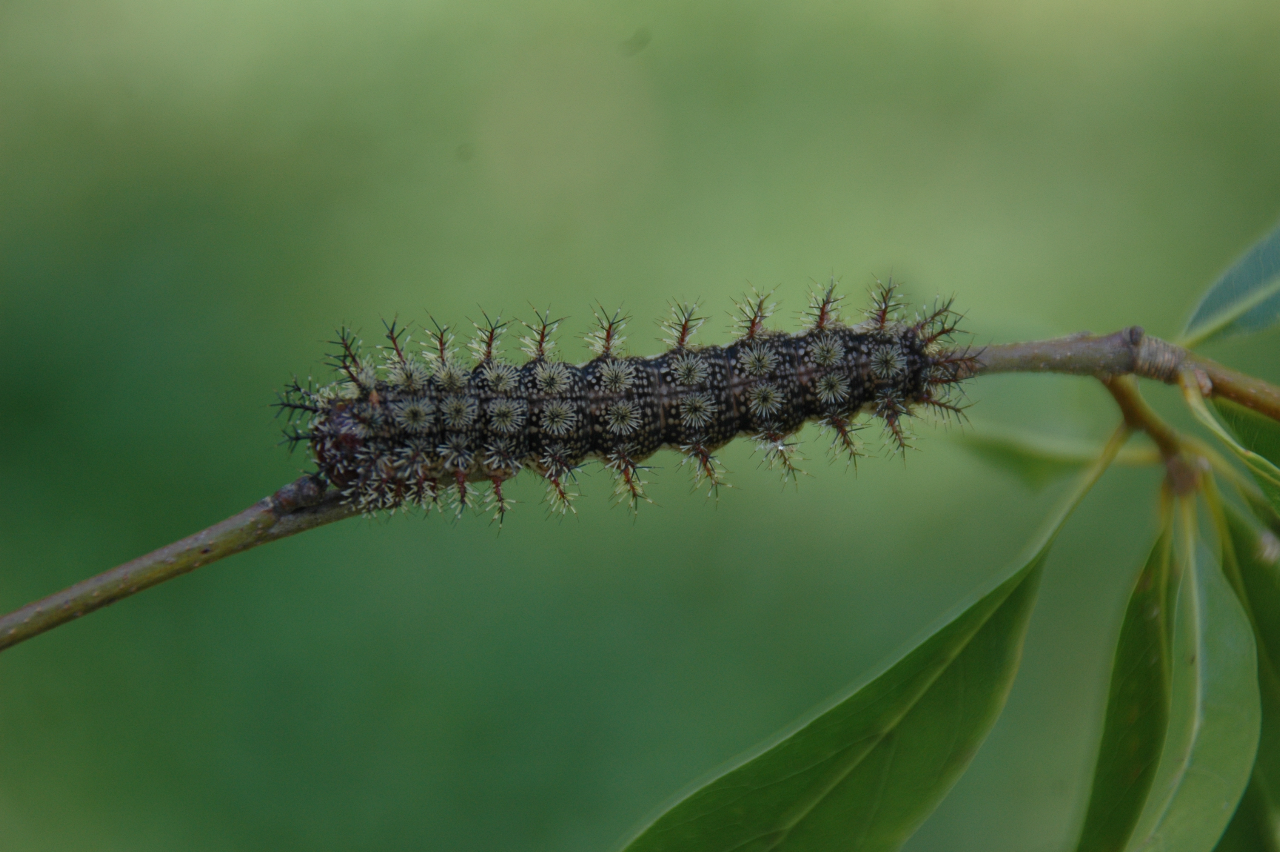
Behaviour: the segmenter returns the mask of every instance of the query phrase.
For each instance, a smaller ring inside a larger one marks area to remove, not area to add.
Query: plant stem
[[[1166,468],[1166,480],[1172,493],[1178,497],[1193,493],[1200,485],[1200,475],[1199,464],[1188,451],[1187,443],[1181,434],[1159,417],[1142,396],[1132,375],[1100,377],[1103,383],[1114,398],[1124,417],[1125,422],[1131,429],[1144,431],[1157,446]]]
[[[324,491],[324,483],[310,476],[305,476],[238,514],[200,532],[86,580],[0,617],[0,651],[34,636],[140,591],[235,553],[357,514],[356,510],[340,503],[336,491]]]
[[[976,354],[969,376],[1008,372],[1053,372],[1095,376],[1104,381],[1120,405],[1128,424],[1151,435],[1164,457],[1174,489],[1193,487],[1196,474],[1179,435],[1162,423],[1139,396],[1131,375],[1175,384],[1183,374],[1194,378],[1203,395],[1226,398],[1280,421],[1280,389],[1159,339],[1147,336],[1136,326],[1105,336],[1082,334],[1051,340],[988,346]],[[239,514],[209,528],[0,617],[0,650],[164,581],[243,550],[358,514],[357,510],[341,503],[337,491],[326,491],[321,479],[305,476]]]
[[[1181,374],[1186,373],[1194,377],[1204,396],[1229,399],[1276,420],[1280,420],[1280,388],[1259,379],[1240,373],[1183,348],[1145,334],[1140,327],[1133,326],[1106,336],[1083,334],[1049,340],[988,346],[977,354],[974,375],[1013,372],[1051,372],[1102,377],[1128,374],[1176,385]]]

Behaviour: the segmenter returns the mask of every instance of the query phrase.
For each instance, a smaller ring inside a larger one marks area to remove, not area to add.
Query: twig
[[[323,482],[310,476],[305,476],[238,514],[202,531],[117,567],[0,617],[0,651],[41,633],[152,586],[233,554],[356,514],[356,510],[340,503],[336,490],[325,491]]]
[[[1159,339],[1146,336],[1141,328],[1134,326],[1106,336],[1083,334],[1051,340],[988,346],[976,354],[967,376],[1011,372],[1052,372],[1096,376],[1106,383],[1125,413],[1127,424],[1150,434],[1160,449],[1175,488],[1185,487],[1194,470],[1176,472],[1185,444],[1157,418],[1138,394],[1133,379],[1117,379],[1131,375],[1175,384],[1183,372],[1194,377],[1203,395],[1226,398],[1280,421],[1280,389]],[[358,514],[358,510],[340,502],[340,495],[317,478],[305,476],[239,514],[209,528],[0,617],[0,650],[164,581],[244,550]]]
[[[1102,377],[1101,380],[1115,400],[1130,428],[1146,432],[1158,449],[1166,467],[1168,485],[1174,495],[1185,495],[1193,493],[1200,485],[1200,470],[1194,456],[1188,453],[1188,445],[1183,436],[1161,418],[1149,405],[1139,392],[1136,380],[1131,375]]]
[[[1203,395],[1228,399],[1280,421],[1280,388],[1261,380],[1235,371],[1195,353],[1144,333],[1141,327],[1133,326],[1106,336],[1082,334],[1050,340],[989,346],[977,354],[973,374],[1012,372],[1051,372],[1102,377],[1128,374],[1176,385],[1182,372],[1189,372],[1195,377]]]

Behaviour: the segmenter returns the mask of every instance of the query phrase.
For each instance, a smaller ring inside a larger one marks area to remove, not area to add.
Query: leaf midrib
[[[1179,758],[1179,765],[1168,787],[1169,792],[1158,815],[1138,848],[1143,850],[1151,844],[1162,827],[1177,796],[1178,792],[1191,767],[1193,753],[1203,725],[1205,704],[1203,698],[1204,668],[1206,655],[1204,646],[1203,609],[1204,604],[1198,579],[1199,570],[1203,570],[1198,559],[1192,562],[1191,569],[1183,580],[1188,583],[1194,597],[1195,656],[1193,660],[1195,707],[1190,730],[1183,753]]]

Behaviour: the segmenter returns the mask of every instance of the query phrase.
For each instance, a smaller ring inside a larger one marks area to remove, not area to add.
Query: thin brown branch
[[[1134,429],[1146,432],[1156,445],[1164,459],[1179,454],[1183,449],[1183,444],[1176,430],[1161,419],[1140,394],[1136,381],[1131,375],[1103,377],[1102,381],[1115,400],[1129,426]]]
[[[1014,372],[1049,372],[1082,375],[1119,375],[1133,372],[1135,359],[1135,334],[1138,341],[1142,336],[1141,329],[1131,328],[1101,337],[1085,333],[1055,339],[986,346],[976,356],[975,374]]]
[[[1114,398],[1123,415],[1126,424],[1132,429],[1145,432],[1157,446],[1166,468],[1168,486],[1174,495],[1183,495],[1193,493],[1200,484],[1200,473],[1195,459],[1188,451],[1187,444],[1179,432],[1164,421],[1148,404],[1139,391],[1137,382],[1132,375],[1101,377],[1101,381]]]
[[[1182,372],[1192,373],[1205,396],[1226,398],[1276,420],[1280,420],[1280,388],[1259,379],[1239,373],[1200,355],[1144,333],[1140,327],[1134,326],[1106,336],[1083,334],[1049,340],[988,346],[976,355],[974,374],[1013,372],[1052,372],[1103,377],[1129,374],[1176,385]]]
[[[974,355],[968,376],[1006,372],[1053,372],[1095,376],[1103,380],[1116,398],[1131,428],[1140,429],[1153,436],[1165,459],[1175,488],[1190,474],[1175,471],[1185,453],[1178,435],[1163,424],[1142,400],[1130,376],[1149,378],[1173,384],[1184,374],[1193,378],[1205,396],[1219,395],[1280,421],[1280,389],[1156,338],[1146,336],[1138,326],[1104,336],[1081,334],[1059,339],[989,346]],[[357,514],[318,479],[306,476],[242,512],[205,530],[0,617],[0,650],[164,581],[244,550]]]
[[[356,510],[340,503],[336,491],[325,491],[322,481],[306,475],[240,513],[202,531],[93,577],[0,617],[0,651],[34,636],[162,582],[236,553],[356,514]]]

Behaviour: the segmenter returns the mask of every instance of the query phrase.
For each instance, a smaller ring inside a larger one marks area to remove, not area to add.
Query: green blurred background
[[[978,343],[1135,324],[1173,336],[1206,283],[1280,213],[1280,7],[1272,0],[697,3],[6,1],[0,8],[0,604],[5,611],[228,516],[296,476],[307,460],[280,447],[269,403],[292,373],[323,375],[324,340],[344,321],[375,337],[382,318],[450,321],[550,307],[563,316],[567,357],[581,359],[592,301],[629,310],[632,353],[653,354],[667,300],[702,298],[713,318],[704,340],[727,341],[731,295],[776,285],[788,329],[813,282],[840,277],[856,310],[875,275],[895,274],[915,300],[955,293]],[[197,572],[9,651],[0,658],[0,850],[608,850],[666,798],[859,678],[981,584],[1008,569],[1060,489],[1034,492],[971,458],[945,431],[924,427],[908,463],[873,457],[846,474],[810,443],[812,477],[786,493],[744,445],[724,454],[735,488],[708,503],[668,453],[638,520],[609,505],[609,477],[588,474],[576,517],[549,521],[530,480],[501,534],[480,517],[346,521]],[[960,785],[907,847],[911,850],[1059,850],[1076,829],[1100,724],[1102,692],[1126,588],[1152,533],[1155,472],[1115,470],[1073,520],[1051,564],[1010,705]],[[973,419],[1086,438],[1106,435],[1116,415],[1091,381],[1015,376],[972,383]],[[1280,335],[1210,349],[1233,364],[1280,380]]]

